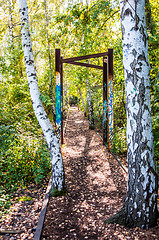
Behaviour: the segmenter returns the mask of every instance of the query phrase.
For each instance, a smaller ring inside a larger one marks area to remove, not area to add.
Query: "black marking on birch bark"
[[[137,62],[141,61],[140,62],[142,61],[146,63],[148,67],[149,65],[149,64],[148,60],[147,60],[144,52],[142,50],[142,54],[140,54],[137,58]]]
[[[55,148],[55,145],[50,143],[49,151],[50,149],[50,152],[52,148]]]
[[[47,115],[42,116],[44,117],[39,117],[43,120],[44,120],[48,119]]]
[[[53,133],[52,131],[51,138],[55,136],[56,135],[54,131]]]
[[[141,72],[142,70],[142,65],[144,65],[140,62],[138,63],[139,67],[136,68],[137,73],[138,72]]]
[[[137,54],[137,53],[136,49],[134,49],[133,48],[132,53],[134,56],[135,58]]]
[[[123,14],[124,18],[123,16],[123,21],[126,15],[127,16],[131,15],[132,19],[133,18],[132,11],[131,12],[130,8],[127,8]]]
[[[32,80],[28,80],[29,85],[33,83],[34,83],[36,82]]]
[[[143,41],[146,48],[147,45],[148,35],[147,35],[143,26],[142,24],[139,30],[142,36],[143,36]]]
[[[145,104],[144,103],[145,97],[145,86],[143,82],[141,82],[141,84],[139,86],[139,92],[140,100],[138,101],[141,101],[141,105]]]
[[[137,0],[135,0],[135,30],[138,30],[138,24],[140,20],[137,14]]]
[[[49,128],[45,131],[47,133],[52,130]]]
[[[124,44],[123,47],[127,47],[125,48],[130,49],[132,46],[132,44],[127,43],[129,44]]]
[[[132,81],[132,80],[134,77],[134,75],[127,70],[124,71],[126,72],[125,83],[127,86],[128,82]]]
[[[27,63],[25,64],[31,65],[35,62],[33,60],[29,60],[25,62]],[[28,46],[30,46],[29,44]]]
[[[36,73],[32,73],[28,76],[31,77],[33,77],[33,79],[35,78],[33,76],[37,77],[36,76]]]
[[[123,41],[123,37],[125,34],[125,28],[123,24],[121,24],[122,32],[122,39]]]
[[[148,160],[148,164],[149,170],[147,171],[154,173],[152,174],[157,177],[155,179],[156,181],[155,183],[157,187],[158,182],[158,179],[159,177],[157,173],[154,168],[150,165],[149,161]],[[157,190],[156,189],[156,191],[157,191]]]

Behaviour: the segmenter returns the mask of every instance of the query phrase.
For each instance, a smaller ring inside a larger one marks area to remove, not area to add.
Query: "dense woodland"
[[[120,24],[120,15],[118,1],[90,1],[90,4],[76,3],[68,3],[67,1],[37,0],[39,1],[28,0],[31,36],[33,48],[34,58],[40,91],[41,93],[40,98],[54,127],[55,124],[55,48],[60,48],[62,56],[66,58],[101,52],[106,52],[108,48],[113,48],[114,52],[114,85],[113,89],[114,97],[114,124],[113,153],[120,155],[126,155],[127,150],[126,137],[125,87],[122,60],[122,40]],[[34,114],[32,107],[26,75],[22,45],[21,40],[21,31],[19,10],[17,1],[11,0],[3,0],[0,4],[0,88],[1,101],[0,114],[0,198],[0,206],[3,212],[10,204],[11,192],[20,187],[26,187],[28,183],[33,181],[39,184],[50,172],[51,167],[50,160],[50,156],[45,139]],[[102,76],[102,71],[71,65],[64,65],[64,117],[66,117],[70,103],[77,103],[87,118],[89,114],[88,97],[88,92],[91,96],[92,114],[97,131],[102,131],[102,113],[103,109]],[[147,27],[149,38],[149,57],[151,68],[150,76],[151,92],[151,102],[153,126],[155,158],[159,169],[159,117],[158,113],[159,91],[159,73],[158,69],[159,61],[159,50],[158,46],[159,42],[158,24],[159,20],[158,11],[159,9],[158,0],[146,0],[146,9]],[[102,58],[97,60],[90,60],[89,63],[102,65]]]

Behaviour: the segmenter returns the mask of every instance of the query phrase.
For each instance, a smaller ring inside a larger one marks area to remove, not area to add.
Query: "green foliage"
[[[11,203],[11,197],[12,199],[11,194],[6,194],[6,193],[0,186],[0,218],[3,214],[4,212],[5,214],[10,207]]]
[[[158,116],[155,120],[153,117],[153,127],[154,143],[154,151],[156,163],[158,171],[159,173],[159,133],[158,135],[159,131],[159,118]]]
[[[152,122],[153,126],[154,144],[154,148],[155,158],[157,166],[158,171],[159,173],[159,67],[158,69],[159,63],[159,36],[158,32],[159,28],[158,27],[159,15],[157,14],[158,10],[158,4],[154,1],[150,0],[150,3],[147,10],[147,14],[149,15],[149,20],[152,19],[149,23],[148,29],[149,41],[149,59],[151,68],[150,75],[150,86],[151,96]]]
[[[16,202],[23,201],[32,201],[34,199],[32,197],[28,196],[24,196],[17,198]]]
[[[40,95],[40,100],[42,101],[43,105],[45,108],[46,113],[49,115],[50,112],[52,112],[53,104],[53,98],[52,100],[48,93],[43,91]]]
[[[12,126],[8,126],[2,125],[0,128],[2,146],[1,144],[0,149],[1,153],[0,172],[0,182],[3,182],[3,186],[7,191],[13,188],[20,187],[18,186],[24,185],[31,181],[35,181],[38,185],[41,181],[46,175],[50,169],[50,156],[45,142],[42,137],[38,139],[29,136],[24,133],[19,135],[16,130]]]
[[[115,153],[120,155],[120,154],[124,155],[122,154],[126,154],[127,150],[126,132],[126,128],[124,124],[123,127],[119,127],[115,126],[114,129],[113,144],[113,152],[115,152]]]
[[[158,74],[158,80],[155,82],[157,82],[154,86],[154,91],[152,97],[152,120],[153,128],[154,144],[154,148],[155,158],[157,166],[158,171],[159,173],[159,72]]]

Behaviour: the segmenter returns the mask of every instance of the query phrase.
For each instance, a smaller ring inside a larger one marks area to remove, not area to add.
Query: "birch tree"
[[[21,28],[22,42],[24,54],[25,63],[27,76],[32,103],[35,114],[41,127],[47,142],[50,152],[51,156],[52,172],[52,190],[56,190],[61,191],[64,189],[64,181],[65,183],[64,174],[64,170],[62,156],[59,142],[57,138],[54,130],[47,116],[40,99],[40,94],[38,86],[38,82],[36,73],[34,65],[33,53],[30,34],[29,25],[28,8],[27,4],[27,0],[19,0],[19,9],[21,20]]]
[[[149,75],[150,69],[148,57],[148,40],[145,17],[145,0],[130,0],[126,1],[120,0],[121,21],[123,41],[123,62],[125,78],[126,96],[127,126],[127,143],[128,151],[127,155],[128,163],[128,175],[127,196],[120,212],[109,220],[112,222],[116,222],[129,227],[139,227],[147,229],[157,224],[157,176],[155,168],[153,145],[152,126],[151,113],[150,96]]]

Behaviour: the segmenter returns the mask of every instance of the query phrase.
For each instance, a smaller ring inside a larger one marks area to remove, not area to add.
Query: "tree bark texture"
[[[87,77],[86,81],[87,91],[87,97],[88,107],[89,115],[90,129],[94,129],[94,125],[93,112],[92,98],[91,93],[90,85]]]
[[[120,2],[121,18],[123,41],[123,61],[125,78],[126,96],[127,126],[127,143],[128,151],[127,155],[128,163],[128,176],[127,197],[120,212],[114,217],[114,221],[125,225],[129,227],[139,227],[147,229],[157,224],[157,177],[154,160],[152,127],[151,112],[150,97],[149,74],[150,69],[148,57],[148,40],[145,17],[145,0],[125,0]]]
[[[19,0],[19,8],[21,19],[21,26],[22,42],[24,54],[25,63],[27,76],[32,103],[35,114],[41,127],[45,137],[51,154],[52,174],[52,189],[56,189],[60,192],[64,187],[64,170],[62,156],[59,142],[57,138],[54,130],[50,122],[42,105],[40,98],[40,93],[39,91],[37,78],[34,65],[33,53],[30,34],[29,25],[28,9],[26,0]]]
[[[78,87],[77,87],[80,95],[81,101],[82,99],[82,103],[84,110],[84,114],[86,114],[86,108],[82,94],[81,89]]]
[[[8,0],[9,15],[9,33],[11,45],[13,45],[13,15],[12,17],[13,7],[12,0]]]

